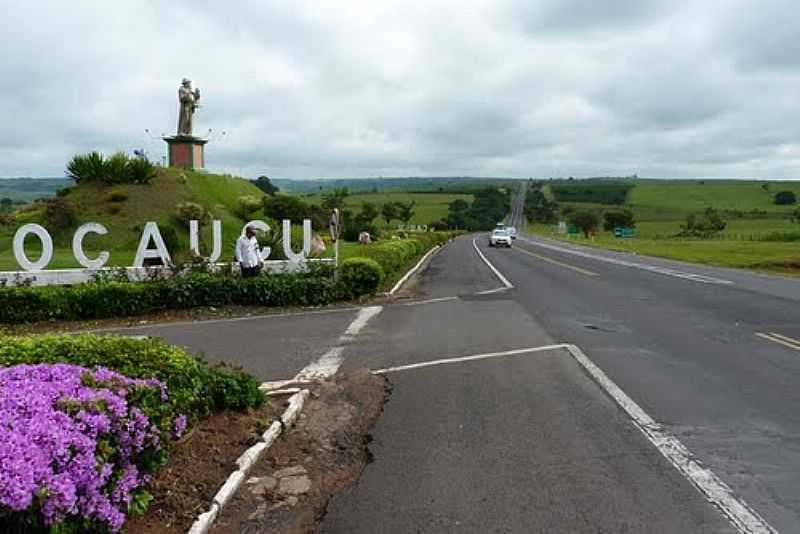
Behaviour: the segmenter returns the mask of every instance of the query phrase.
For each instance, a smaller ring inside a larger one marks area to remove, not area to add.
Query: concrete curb
[[[279,421],[275,421],[263,435],[258,443],[245,451],[236,461],[239,469],[230,474],[228,478],[213,498],[209,510],[199,515],[189,530],[188,534],[205,534],[209,531],[217,517],[227,503],[233,498],[249,472],[258,461],[262,455],[284,431],[289,429],[297,419],[309,395],[309,390],[305,389],[294,394],[289,400],[288,406],[281,416]]]
[[[436,245],[423,256],[416,265],[409,270],[391,289],[388,294],[391,295],[395,294],[402,286],[423,264],[430,256],[438,250],[442,248],[442,245]]]

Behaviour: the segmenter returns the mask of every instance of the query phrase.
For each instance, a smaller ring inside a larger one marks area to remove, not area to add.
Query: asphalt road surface
[[[555,242],[521,233],[512,249],[489,249],[486,236],[463,236],[441,250],[417,279],[415,301],[385,305],[342,349],[342,371],[365,366],[374,370],[419,364],[387,373],[395,389],[375,430],[371,449],[375,457],[357,484],[333,499],[319,531],[330,533],[475,532],[749,532],[734,525],[646,437],[603,387],[563,348],[505,355],[501,353],[562,343],[575,344],[633,401],[732,489],[737,502],[746,502],[764,521],[780,532],[800,532],[800,340],[800,281],[613,253]],[[312,314],[148,327],[128,332],[157,335],[215,358],[239,361],[265,380],[287,379],[334,348],[359,311],[349,309]],[[509,289],[482,259],[476,247],[513,287]],[[521,205],[516,204],[510,221],[520,229]],[[432,366],[430,361],[478,356]]]

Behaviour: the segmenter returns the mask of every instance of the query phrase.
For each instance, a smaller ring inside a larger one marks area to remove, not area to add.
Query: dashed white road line
[[[498,271],[494,266],[485,256],[480,250],[476,242],[478,237],[475,237],[472,242],[473,246],[475,250],[479,256],[486,264],[503,284],[506,289],[510,289],[514,287],[503,274]]]
[[[709,502],[716,506],[738,531],[743,534],[777,534],[776,530],[744,501],[736,496],[728,485],[709,469],[703,466],[691,451],[677,438],[653,419],[600,369],[589,358],[579,347],[569,344],[558,344],[459,357],[445,358],[430,361],[392,367],[373,371],[374,374],[387,374],[397,372],[471,361],[531,354],[562,349],[567,351],[583,368],[594,381],[619,405],[645,437],[669,462],[697,488]]]
[[[354,340],[357,335],[373,317],[377,316],[382,310],[383,306],[371,306],[360,309],[356,317],[348,327],[345,332],[339,339],[337,345],[326,352],[322,357],[308,365],[298,373],[292,382],[304,382],[328,378],[336,374],[343,361],[343,353],[346,345]]]
[[[605,256],[571,248],[559,246],[535,240],[520,237],[525,242],[532,245],[554,251],[575,255],[581,257],[625,267],[634,268],[677,278],[684,279],[700,283],[723,285],[733,285],[732,281],[722,279],[714,277],[682,271],[670,268],[636,262]]]

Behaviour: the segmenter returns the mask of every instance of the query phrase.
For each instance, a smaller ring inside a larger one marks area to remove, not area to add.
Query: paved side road
[[[610,398],[563,349],[400,370],[388,375],[395,390],[374,432],[371,448],[375,458],[354,488],[334,498],[319,531],[332,533],[457,532],[736,532],[729,522],[656,450]],[[462,297],[421,306],[388,308],[371,323],[362,342],[348,353],[343,369],[360,367],[383,368],[554,344],[555,339],[520,300],[517,289],[484,295],[483,277],[474,287],[464,275],[460,285],[448,287]],[[433,265],[473,265],[491,275],[474,250],[471,237],[458,239],[434,259]],[[425,288],[441,274],[433,269]]]
[[[483,354],[489,357],[389,373],[395,391],[374,433],[374,461],[354,488],[333,500],[320,530],[327,532],[733,532],[731,524],[649,443],[608,395],[561,350],[503,356],[498,353],[563,342],[576,344],[645,411],[679,439],[760,515],[781,532],[800,532],[800,341],[797,281],[681,265],[666,266],[648,258],[635,258],[649,269],[596,257],[598,251],[569,247],[523,234],[511,250],[488,249],[484,235],[475,240],[478,248],[515,287],[507,291],[474,249],[472,236],[459,238],[436,255],[417,283],[418,301],[386,305],[342,351],[342,369],[390,367]],[[146,327],[125,332],[151,334],[208,354],[209,358],[237,361],[265,380],[288,378],[332,349],[358,313],[357,309],[301,315]]]

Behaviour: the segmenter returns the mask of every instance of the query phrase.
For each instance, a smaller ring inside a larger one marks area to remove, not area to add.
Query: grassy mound
[[[106,250],[112,253],[109,265],[131,265],[141,234],[141,225],[148,221],[156,221],[164,234],[174,233],[175,238],[170,253],[179,257],[188,251],[188,226],[175,217],[176,207],[180,202],[192,202],[200,205],[215,218],[223,222],[223,251],[232,251],[234,242],[246,220],[238,212],[238,198],[247,195],[261,198],[264,194],[248,180],[224,175],[216,175],[176,169],[159,168],[155,179],[148,185],[130,184],[105,185],[98,183],[85,183],[73,187],[61,198],[68,209],[74,213],[76,221],[70,225],[57,227],[47,221],[44,204],[38,203],[30,205],[17,214],[14,223],[0,228],[0,270],[14,270],[18,268],[11,252],[13,235],[17,228],[26,223],[34,222],[45,226],[53,237],[56,250],[49,268],[80,267],[72,257],[71,242],[74,229],[84,222],[100,222],[110,231],[106,236],[89,235],[85,241],[86,252]],[[26,249],[30,257],[35,257],[38,242],[32,241]],[[202,240],[210,243],[210,229]]]

